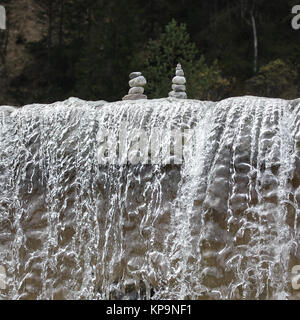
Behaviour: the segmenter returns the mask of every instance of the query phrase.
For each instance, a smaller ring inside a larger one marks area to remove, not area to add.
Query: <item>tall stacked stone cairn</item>
[[[147,99],[147,96],[143,94],[144,92],[144,86],[145,86],[147,82],[144,76],[143,77],[141,72],[132,72],[131,74],[130,72],[129,79],[130,79],[129,84],[130,88],[128,94],[121,99],[124,100],[130,100]]]
[[[184,76],[184,73],[182,69],[181,64],[178,63],[176,69],[175,77],[172,80],[172,90],[173,91],[169,92],[169,97],[172,97],[180,99],[187,99],[187,95],[185,91],[186,91],[186,85],[185,87],[186,80]]]

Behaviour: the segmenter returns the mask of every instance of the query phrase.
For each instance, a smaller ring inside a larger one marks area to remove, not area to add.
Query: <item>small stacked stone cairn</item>
[[[184,72],[183,71],[180,63],[178,63],[176,68],[176,72],[175,76],[172,80],[172,90],[173,91],[169,92],[169,97],[172,97],[180,99],[187,99],[187,95],[185,91],[186,91],[186,85],[185,87],[186,80],[184,76]]]
[[[130,89],[127,95],[122,98],[122,100],[130,100],[147,99],[147,96],[143,94],[144,92],[144,86],[145,86],[147,82],[144,76],[143,77],[141,72],[131,72],[129,76],[130,81],[129,82]]]

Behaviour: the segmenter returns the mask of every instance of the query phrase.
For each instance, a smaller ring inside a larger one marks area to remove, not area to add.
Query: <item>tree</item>
[[[144,73],[148,81],[147,89],[147,93],[150,98],[157,98],[166,97],[171,89],[171,80],[174,76],[176,64],[180,62],[184,70],[187,81],[187,89],[188,97],[202,99],[214,98],[218,99],[223,97],[222,91],[221,87],[228,87],[229,81],[221,77],[221,73],[217,61],[210,67],[206,64],[203,56],[198,57],[199,54],[194,43],[190,41],[190,37],[185,24],[178,24],[174,19],[165,27],[165,31],[155,40],[150,40],[146,48],[147,56]],[[218,90],[218,94],[214,94],[214,90]]]
[[[289,99],[297,98],[297,87],[296,82],[298,75],[296,71],[288,64],[280,59],[276,59],[261,67],[257,75],[250,79],[246,83],[246,93],[259,96],[274,97]]]
[[[191,82],[192,86],[189,91],[189,96],[195,99],[203,100],[207,100],[218,101],[225,98],[229,97],[232,93],[232,87],[235,81],[234,77],[230,80],[223,77],[220,67],[216,59],[211,66],[206,64],[203,56],[202,56],[196,63],[195,71],[192,73],[192,77]]]
[[[25,43],[26,48],[31,57],[30,62],[24,66],[23,72],[18,76],[12,79],[10,83],[9,93],[15,100],[21,104],[35,102],[42,102],[47,103],[65,99],[70,96],[75,84],[75,70],[74,66],[80,56],[81,49],[88,35],[89,23],[89,11],[94,1],[90,0],[71,0],[67,1],[61,0],[40,0],[37,7],[37,18],[42,21],[45,21],[47,31],[44,36],[40,41],[30,42]]]
[[[241,13],[242,17],[247,23],[249,25],[252,27],[253,35],[253,49],[254,53],[253,60],[253,72],[255,75],[257,71],[258,49],[258,44],[257,27],[255,15],[256,4],[256,0],[252,0],[252,2],[250,5],[249,16],[249,20],[246,16],[246,9],[248,2],[248,0],[245,4],[245,0],[241,0]]]
[[[291,10],[297,0],[279,0],[275,1],[259,0],[204,0],[200,1],[184,0],[175,2],[171,0],[128,1],[122,0],[2,0],[1,4],[7,9],[7,30],[0,31],[0,73],[1,77],[0,94],[1,103],[21,104],[36,102],[50,102],[65,99],[71,95],[87,99],[119,100],[128,90],[128,74],[133,71],[143,71],[148,81],[145,92],[150,98],[167,96],[171,88],[171,82],[177,62],[181,62],[186,75],[188,97],[193,98],[218,100],[228,96],[245,94],[245,88],[256,95],[267,90],[257,85],[261,80],[261,75],[257,78],[253,79],[260,67],[268,65],[270,61],[281,60],[291,69],[296,69],[299,83],[300,62],[299,30],[293,30],[291,23],[293,16]],[[284,91],[276,92],[277,83],[268,83],[268,87],[275,96],[282,95]],[[22,21],[23,17],[30,16],[33,23],[27,20]],[[173,18],[175,19],[166,29],[166,23]],[[275,71],[268,78],[276,80]],[[297,86],[291,85],[290,91],[297,90]],[[233,84],[230,79],[237,79]],[[292,95],[299,96],[298,92]],[[258,88],[256,93],[254,87]]]
[[[138,9],[134,1],[130,2],[123,0],[117,2],[105,1],[98,1],[94,8],[90,32],[86,42],[81,52],[81,56],[76,65],[76,82],[75,93],[82,98],[95,100],[102,99],[110,101],[119,100],[128,90],[128,75],[132,71],[133,63],[139,51],[142,41],[141,31],[139,28],[140,17],[138,14]]]

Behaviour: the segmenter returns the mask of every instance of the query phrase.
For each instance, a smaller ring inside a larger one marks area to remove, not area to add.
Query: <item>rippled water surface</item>
[[[73,98],[50,105],[32,105],[17,109],[0,106],[0,297],[4,299],[300,299],[300,291],[292,288],[292,267],[300,264],[300,250],[298,246],[300,238],[300,102],[250,97],[228,99],[217,103],[192,100],[161,99],[109,103],[99,102],[88,102]],[[129,124],[123,137],[128,145],[135,141],[137,129],[142,129],[150,140],[156,127],[166,133],[160,138],[163,145],[169,138],[168,133],[174,128],[183,132],[192,130],[197,143],[183,143],[190,156],[181,163],[152,163],[100,164],[97,153],[103,142],[99,137],[104,130],[109,130],[111,136],[119,137],[123,123]]]

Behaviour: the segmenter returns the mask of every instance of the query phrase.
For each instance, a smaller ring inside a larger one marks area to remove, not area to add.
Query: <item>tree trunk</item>
[[[253,38],[253,48],[254,52],[253,63],[253,69],[254,75],[257,71],[258,51],[258,42],[257,29],[256,22],[254,14],[254,11],[256,2],[257,1],[253,0],[252,5],[252,7],[250,11],[250,22],[246,17],[246,13],[248,2],[248,0],[242,0],[240,1],[241,9],[241,15],[242,19],[244,19],[248,25],[252,26]]]
[[[253,69],[254,73],[258,72],[257,71],[257,67],[258,51],[257,33],[256,23],[255,18],[252,10],[251,12],[251,18],[253,33],[254,50],[254,54]]]

